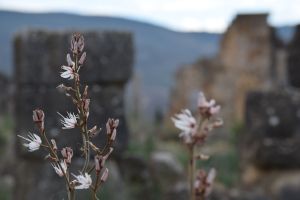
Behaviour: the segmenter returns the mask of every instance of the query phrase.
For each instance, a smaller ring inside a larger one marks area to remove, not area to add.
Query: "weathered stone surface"
[[[288,49],[288,60],[287,58],[288,66],[288,79],[290,84],[295,87],[299,88],[300,86],[300,43],[300,25],[298,25],[297,27],[296,25],[295,32],[293,38],[290,43]]]
[[[265,168],[294,168],[300,166],[300,107],[300,97],[299,93],[291,91],[276,91],[272,92],[252,92],[248,94],[246,105],[246,126],[247,133],[245,137],[246,145],[244,148],[247,157],[257,166]]]
[[[150,173],[149,167],[147,162],[144,158],[136,156],[127,156],[122,158],[119,163],[120,168],[120,172],[125,183],[124,185],[125,189],[127,192],[126,199],[125,197],[122,199],[135,200],[141,199],[148,200],[157,199],[158,194],[152,192],[157,188]]]
[[[169,117],[183,108],[195,108],[197,93],[201,90],[210,98],[214,98],[222,107],[222,116],[226,121],[225,126],[228,128],[233,126],[237,123],[242,123],[244,120],[245,99],[248,92],[252,90],[263,89],[267,90],[273,87],[284,84],[285,80],[285,68],[285,52],[283,47],[278,44],[279,42],[275,35],[274,31],[267,22],[267,14],[243,14],[237,15],[224,34],[221,42],[219,55],[210,59],[203,59],[192,64],[181,67],[176,75],[176,84],[171,94],[171,104],[168,118],[166,119],[170,122]]]
[[[30,31],[17,36],[15,40],[15,69],[16,81],[20,84],[24,83],[45,84],[56,84],[62,81],[61,77],[59,75],[61,65],[66,65],[66,54],[70,53],[69,48],[71,33],[57,32],[34,31]],[[126,82],[130,77],[132,72],[133,58],[133,46],[131,34],[124,32],[103,31],[105,32],[89,32],[83,33],[85,40],[85,50],[87,53],[87,59],[81,71],[81,79],[85,82],[89,84],[94,82],[99,83]]]
[[[167,200],[175,198],[179,200],[183,200],[187,198],[188,192],[187,187],[183,187],[188,185],[185,178],[185,172],[182,166],[170,152],[157,151],[152,153],[150,160],[150,167],[151,175],[155,181],[158,185],[161,191],[162,198]]]

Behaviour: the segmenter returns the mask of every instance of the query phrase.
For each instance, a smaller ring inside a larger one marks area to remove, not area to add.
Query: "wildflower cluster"
[[[216,175],[216,171],[212,168],[208,173],[203,170],[198,170],[196,177],[194,173],[195,169],[195,160],[207,160],[209,157],[203,154],[195,155],[196,147],[203,145],[212,130],[219,127],[223,125],[222,119],[214,117],[219,113],[221,108],[220,105],[216,105],[216,101],[214,100],[207,101],[203,93],[200,91],[198,99],[198,118],[193,117],[191,111],[187,109],[182,110],[182,112],[171,118],[177,128],[181,130],[179,136],[182,140],[184,144],[188,147],[189,151],[190,160],[189,161],[189,172],[190,192],[190,196],[192,200],[196,199],[203,200],[208,196],[211,191],[213,181]]]
[[[66,96],[70,97],[78,112],[76,113],[67,112],[66,116],[59,113],[57,114],[61,117],[62,129],[70,129],[79,128],[82,138],[82,147],[80,148],[85,161],[83,166],[77,175],[70,172],[70,166],[72,162],[73,152],[73,148],[66,146],[61,148],[57,146],[55,139],[48,139],[44,125],[45,117],[43,110],[37,109],[33,111],[33,120],[39,130],[39,134],[29,133],[28,137],[19,136],[27,142],[23,145],[31,152],[35,151],[43,147],[48,153],[45,158],[51,163],[54,170],[59,177],[64,177],[67,186],[68,198],[70,200],[75,200],[75,190],[86,189],[90,189],[93,199],[98,199],[97,193],[102,183],[107,180],[109,171],[105,166],[105,162],[111,154],[113,150],[113,143],[115,140],[117,133],[117,128],[119,123],[119,119],[108,119],[106,124],[107,142],[104,148],[101,149],[92,143],[92,138],[98,135],[101,130],[95,126],[89,129],[87,124],[89,115],[89,110],[90,100],[88,97],[88,86],[82,87],[80,83],[80,77],[79,73],[86,59],[86,53],[83,52],[84,46],[84,37],[80,34],[73,34],[71,41],[71,48],[72,56],[68,53],[66,57],[67,65],[60,68],[63,70],[59,75],[63,78],[73,82],[72,86],[67,86],[62,84],[57,87],[60,91],[64,92]],[[93,154],[94,158],[94,162],[91,165],[90,158]],[[91,178],[93,174],[95,177]]]

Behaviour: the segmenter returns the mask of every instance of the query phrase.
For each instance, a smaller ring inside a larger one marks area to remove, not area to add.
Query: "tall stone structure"
[[[60,77],[60,66],[66,63],[66,55],[69,51],[70,32],[57,32],[29,31],[31,32],[21,33],[15,38],[14,48],[15,52],[15,76],[16,84],[15,107],[16,134],[27,134],[28,131],[35,132],[34,125],[32,121],[32,110],[36,108],[40,108],[44,110],[46,115],[45,119],[46,131],[49,138],[54,138],[57,142],[60,149],[66,144],[74,149],[78,149],[80,142],[80,135],[75,131],[62,131],[57,112],[64,114],[67,111],[75,111],[74,107],[70,99],[63,94],[57,91],[56,86],[63,82],[66,84],[71,83]],[[85,50],[87,53],[87,58],[85,64],[81,70],[81,83],[89,85],[89,89],[91,101],[89,124],[90,127],[94,125],[105,128],[105,123],[109,117],[119,118],[120,122],[115,150],[113,156],[120,157],[127,146],[128,138],[128,133],[124,111],[124,88],[132,73],[133,59],[134,51],[132,37],[129,32],[87,32],[83,33],[85,40]],[[22,146],[22,141],[17,137],[17,160],[15,177],[16,179],[16,190],[14,199],[62,199],[65,194],[63,182],[55,173],[50,165],[42,159],[47,154],[43,150],[29,154]],[[97,145],[103,145],[105,140],[105,134],[101,134],[93,140]],[[74,163],[81,163],[80,153],[78,150],[75,154]]]
[[[220,58],[220,62],[224,65],[227,85],[232,94],[230,99],[226,100],[227,103],[231,102],[234,106],[233,115],[233,119],[239,121],[243,121],[244,107],[244,102],[247,92],[259,88],[267,88],[271,83],[271,77],[270,73],[272,61],[272,42],[271,38],[272,34],[272,30],[267,21],[267,14],[259,14],[253,15],[248,14],[244,15],[238,15],[229,27],[224,35],[221,43]],[[215,84],[221,84],[220,82]]]
[[[297,25],[295,29],[295,33],[288,47],[288,70],[289,84],[294,87],[299,88],[300,88],[300,81],[299,77],[300,69],[300,25]]]
[[[268,24],[267,20],[268,14],[238,14],[224,34],[220,46],[220,52],[215,58],[200,60],[193,64],[184,67],[178,71],[176,78],[176,85],[172,93],[170,115],[179,112],[177,108],[188,107],[195,107],[186,100],[182,99],[191,97],[195,99],[196,94],[200,89],[204,91],[208,97],[214,97],[223,107],[222,112],[223,116],[226,120],[226,126],[229,127],[235,123],[244,121],[244,104],[246,96],[249,91],[258,89],[263,90],[268,90],[275,86],[282,85],[286,82],[285,77],[285,63],[286,56],[285,49],[280,40],[276,37],[274,29]]]

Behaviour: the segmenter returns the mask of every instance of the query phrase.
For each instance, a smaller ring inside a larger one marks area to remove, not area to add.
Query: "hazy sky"
[[[300,0],[0,0],[0,9],[6,9],[30,12],[61,11],[71,13],[75,13],[87,15],[104,15],[124,17],[153,23],[165,26],[176,30],[189,31],[223,31],[237,12],[267,12],[271,13],[269,20],[272,25],[286,25],[300,23]]]

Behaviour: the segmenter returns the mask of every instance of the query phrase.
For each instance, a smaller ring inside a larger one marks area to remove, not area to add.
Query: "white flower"
[[[92,183],[92,181],[91,176],[87,173],[83,174],[85,175],[81,174],[77,176],[73,174],[73,175],[76,179],[75,182],[80,185],[75,186],[75,189],[88,189]]]
[[[39,149],[41,144],[42,144],[42,142],[41,138],[37,135],[33,133],[30,133],[29,131],[28,138],[26,138],[20,135],[18,135],[19,137],[27,141],[29,142],[27,143],[22,144],[29,149],[27,150],[31,152],[38,150]]]
[[[73,113],[71,113],[67,112],[68,116],[66,117],[65,118],[62,114],[58,113],[63,119],[61,119],[61,123],[62,123],[64,127],[61,128],[64,129],[71,129],[75,127],[77,123],[77,121],[78,115],[76,115]]]
[[[60,76],[63,78],[70,79],[68,80],[74,79],[75,75],[75,72],[73,68],[68,66],[64,66],[64,64],[61,68],[66,71],[62,72],[61,72]]]
[[[220,111],[221,107],[220,105],[216,105],[216,101],[213,99],[209,101],[206,100],[206,98],[202,92],[199,92],[198,102],[198,106],[200,110],[200,113],[205,116],[209,117],[216,114]]]
[[[55,171],[60,177],[64,176],[65,173],[66,175],[67,167],[66,162],[62,160],[60,161],[60,165],[56,163],[57,164],[51,164]]]
[[[183,110],[182,111],[180,114],[176,114],[175,117],[173,117],[171,118],[177,128],[178,128],[182,131],[179,135],[180,138],[181,136],[186,143],[190,143],[192,142],[192,138],[195,133],[196,129],[197,129],[196,124],[196,119],[192,116],[191,112],[187,109]]]

